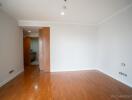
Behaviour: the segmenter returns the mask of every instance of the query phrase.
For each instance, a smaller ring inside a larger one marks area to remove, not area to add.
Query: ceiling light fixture
[[[66,14],[62,11],[61,14],[62,16]]]
[[[64,5],[62,6],[62,10],[60,14],[63,16],[64,14],[65,16],[65,11],[67,8],[67,0],[64,0]]]

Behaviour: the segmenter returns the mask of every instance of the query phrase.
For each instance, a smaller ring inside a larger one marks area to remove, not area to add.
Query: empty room
[[[0,0],[0,100],[132,100],[132,0]]]

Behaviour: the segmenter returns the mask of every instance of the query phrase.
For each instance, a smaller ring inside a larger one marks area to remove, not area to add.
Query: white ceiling
[[[30,32],[27,31],[31,31],[31,35],[32,34],[34,34],[39,33],[39,29],[41,29],[41,27],[37,27],[29,26],[31,27],[27,26],[29,27],[26,26],[22,27],[22,28],[28,32],[30,35]]]
[[[67,13],[63,16],[61,16],[60,13],[61,12],[64,1],[62,0],[0,0],[0,1],[2,4],[2,9],[7,12],[11,15],[18,20],[29,20],[36,21],[34,20],[40,21],[59,22],[67,23],[71,23],[90,24],[97,24],[101,21],[115,13],[120,10],[126,7],[131,4],[132,4],[132,0],[68,0],[68,8],[65,13]]]

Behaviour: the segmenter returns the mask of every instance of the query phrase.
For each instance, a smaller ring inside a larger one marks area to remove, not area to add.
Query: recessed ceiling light
[[[63,12],[60,13],[62,16],[66,14]]]
[[[28,30],[29,33],[31,33],[31,30]]]
[[[65,15],[65,11],[67,10],[67,0],[64,0],[64,5],[63,3],[62,10],[60,11],[63,11],[59,14],[61,15],[63,15],[61,16]]]

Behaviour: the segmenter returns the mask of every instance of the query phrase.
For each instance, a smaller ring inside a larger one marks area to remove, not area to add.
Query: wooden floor
[[[117,81],[105,75],[98,71],[93,70],[89,71],[66,72],[50,73],[38,72],[40,71],[36,68],[38,67],[29,66],[25,71],[25,72],[21,74],[4,86],[0,88],[0,100],[132,100],[132,89]]]

